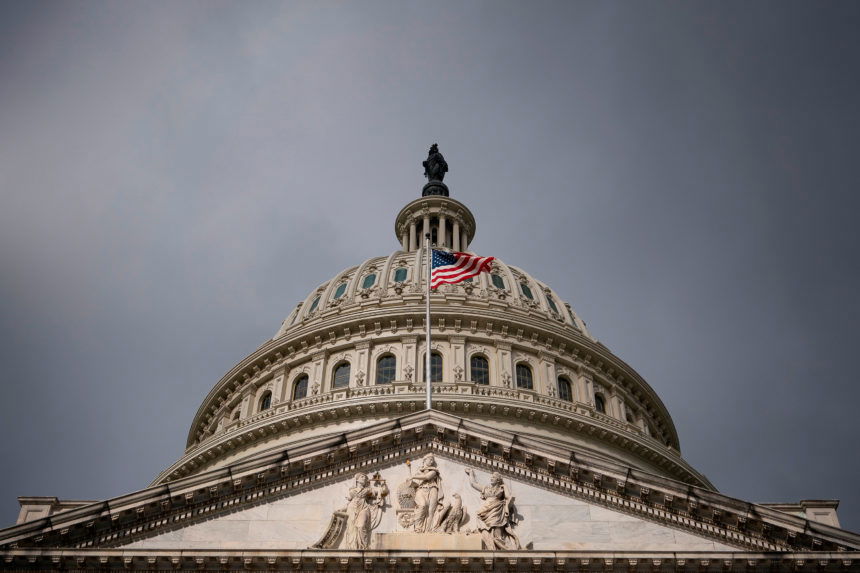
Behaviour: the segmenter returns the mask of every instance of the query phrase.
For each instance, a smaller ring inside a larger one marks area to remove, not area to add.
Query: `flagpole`
[[[426,394],[426,409],[432,409],[431,380],[432,382],[431,363],[431,333],[430,310],[430,288],[432,269],[432,253],[430,245],[430,233],[425,233],[425,250],[427,258],[426,275],[426,281],[427,285],[426,294],[426,353],[425,372]]]

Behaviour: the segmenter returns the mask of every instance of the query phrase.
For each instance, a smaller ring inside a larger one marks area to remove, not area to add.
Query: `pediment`
[[[416,511],[409,499],[410,486],[419,472],[420,456],[407,465],[404,460],[362,468],[370,479],[368,489],[374,490],[373,477],[377,474],[376,493],[370,491],[371,501],[380,500],[381,504],[349,504],[348,496],[358,487],[353,476],[271,502],[235,512],[127,544],[128,549],[231,549],[298,550],[311,548],[354,549],[356,514],[369,511],[367,522],[375,526],[369,532],[370,549],[425,549],[429,547],[481,549],[481,528],[487,528],[479,516],[486,505],[494,503],[494,498],[487,500],[471,484],[466,469],[474,469],[477,483],[483,487],[489,485],[491,474],[436,452],[434,456],[441,480],[438,488],[441,498],[431,520],[440,522],[436,532],[415,534],[414,516]],[[594,504],[517,479],[503,478],[504,485],[514,498],[512,529],[523,549],[540,550],[639,551],[732,551],[736,547]],[[342,515],[342,524],[327,536],[338,515]],[[462,507],[462,517],[454,521],[458,507]],[[388,489],[387,495],[378,495]]]
[[[465,468],[474,468],[480,483],[486,484],[492,472],[498,472],[511,489],[520,523],[515,526],[523,548],[557,550],[669,550],[699,547],[712,550],[743,549],[762,551],[840,551],[860,548],[860,536],[726,496],[503,431],[437,411],[424,411],[347,433],[319,438],[291,448],[263,453],[231,465],[113,499],[95,503],[0,531],[0,548],[73,548],[90,549],[119,547],[186,548],[252,548],[305,549],[319,542],[331,523],[332,515],[344,506],[357,473],[380,474],[391,492],[373,532],[393,534],[404,529],[398,520],[396,489],[410,475],[406,460],[414,461],[431,452],[437,457],[446,492],[459,494],[473,521],[481,505],[480,495],[468,485]],[[463,525],[464,530],[477,528],[474,521]],[[325,546],[340,547],[342,537]]]

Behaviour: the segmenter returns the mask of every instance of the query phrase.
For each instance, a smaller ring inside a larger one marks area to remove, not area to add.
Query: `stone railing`
[[[640,427],[597,412],[591,405],[580,402],[567,401],[522,388],[485,385],[464,381],[453,383],[433,383],[433,397],[441,401],[449,401],[453,398],[474,396],[479,402],[492,403],[503,407],[508,406],[525,407],[532,406],[591,419],[593,424],[616,432],[622,432],[644,442],[651,448],[678,457],[678,452],[644,432]],[[265,421],[287,415],[309,413],[351,403],[361,403],[379,401],[383,403],[407,399],[423,403],[426,390],[425,384],[402,380],[389,383],[343,388],[297,400],[288,401],[275,404],[270,408],[247,418],[232,422],[224,427],[222,431],[214,433],[185,451],[203,449],[229,435],[253,426],[267,425]]]

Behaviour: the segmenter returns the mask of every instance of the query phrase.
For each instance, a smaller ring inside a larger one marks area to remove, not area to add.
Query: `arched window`
[[[376,384],[392,383],[395,379],[396,373],[396,359],[391,353],[378,358],[376,365]]]
[[[350,379],[350,362],[345,362],[338,365],[335,369],[333,379],[333,387],[335,388],[348,387]]]
[[[235,412],[234,412],[232,416],[232,420],[235,421],[240,419],[240,415],[241,413],[240,408],[237,408]]]
[[[565,377],[558,377],[558,394],[560,399],[567,401],[572,401],[572,389],[571,382]]]
[[[407,277],[408,271],[405,267],[401,267],[396,269],[394,275],[394,282],[404,282]]]
[[[489,384],[489,364],[486,357],[479,355],[475,355],[471,357],[470,364],[470,376],[473,383],[480,384]]]
[[[347,284],[348,283],[344,282],[339,285],[338,286],[335,291],[333,296],[333,300],[336,300],[343,296],[346,290]]]
[[[308,393],[308,383],[309,379],[307,375],[301,375],[296,379],[294,383],[292,396],[293,400],[296,400],[306,398]]]
[[[268,392],[264,393],[259,402],[259,411],[263,411],[269,409],[271,406],[271,402],[272,396],[271,392],[267,391]]]
[[[533,300],[533,295],[531,290],[525,282],[520,282],[520,288],[522,292],[523,295],[530,300]]]
[[[529,389],[529,390],[533,389],[532,369],[527,365],[522,363],[518,363],[515,370],[516,376],[516,384],[518,388]]]
[[[312,302],[310,306],[308,311],[309,313],[314,311],[317,307],[320,301],[320,296],[316,296]]]
[[[560,314],[558,309],[552,296],[548,294],[546,296],[548,304],[550,308],[554,313],[559,314]]]
[[[491,274],[491,279],[493,286],[499,289],[503,290],[506,288],[505,283],[503,277],[497,274]]]
[[[376,274],[368,274],[364,279],[362,283],[362,287],[363,289],[367,289],[371,287],[375,284],[376,280]]]
[[[431,353],[431,382],[441,382],[442,378],[443,362],[441,354],[435,351]],[[426,383],[427,378],[426,373],[426,360],[423,366],[423,379]]]
[[[606,410],[605,401],[604,397],[599,393],[595,395],[595,410],[600,413],[606,414]]]

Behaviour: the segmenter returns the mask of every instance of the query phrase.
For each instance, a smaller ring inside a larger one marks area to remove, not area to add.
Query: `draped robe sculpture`
[[[419,533],[432,532],[437,512],[444,495],[442,491],[442,481],[433,453],[423,456],[421,468],[409,479],[416,489],[414,499],[416,505],[412,524],[415,532]]]
[[[516,523],[516,518],[511,506],[514,500],[509,488],[505,485],[500,474],[495,471],[491,476],[489,485],[483,487],[477,482],[474,470],[466,468],[466,472],[470,479],[470,485],[479,492],[483,503],[477,513],[477,517],[479,521],[478,530],[482,537],[484,548],[492,550],[517,550],[521,549],[519,540],[513,529]]]
[[[355,477],[355,486],[349,489],[347,497],[348,503],[344,511],[347,515],[347,519],[344,536],[344,548],[349,549],[363,550],[370,548],[371,531],[379,524],[386,497],[388,490],[384,482],[376,474],[373,485],[366,474],[358,473]]]

